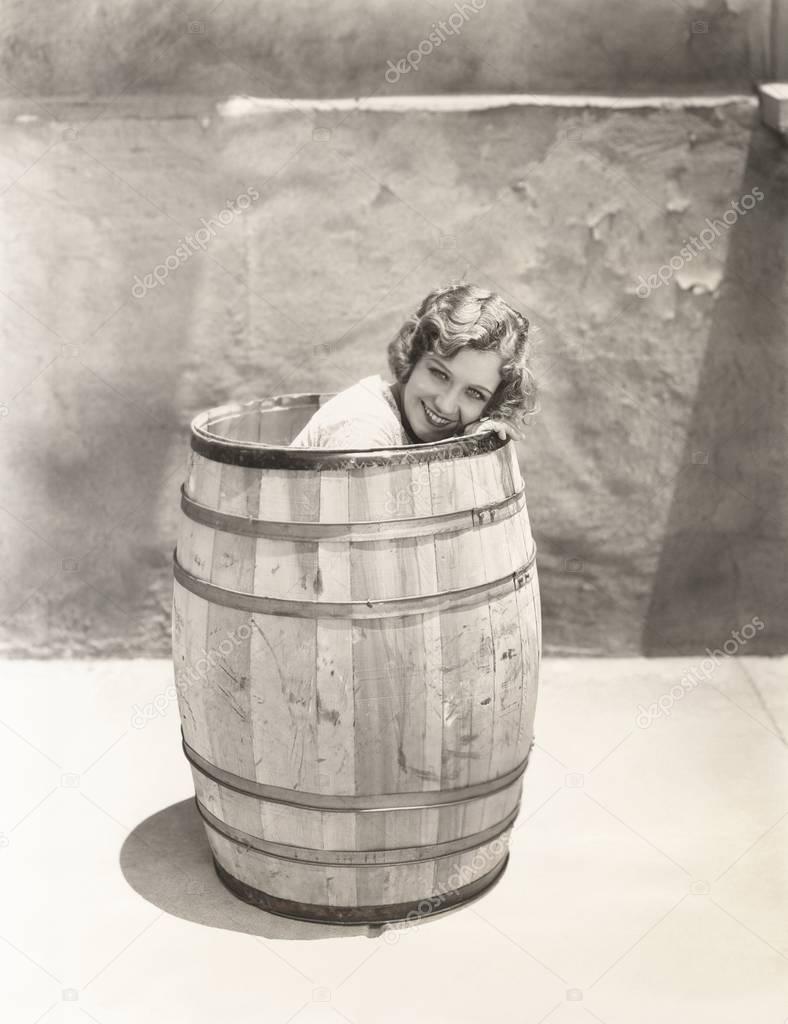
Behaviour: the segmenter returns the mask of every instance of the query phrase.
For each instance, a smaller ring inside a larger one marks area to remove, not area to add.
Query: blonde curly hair
[[[422,302],[418,310],[407,319],[387,347],[388,366],[396,379],[403,387],[420,358],[427,353],[450,358],[463,348],[500,353],[505,359],[501,368],[501,382],[486,404],[483,415],[507,419],[522,429],[536,409],[537,385],[533,374],[527,364],[530,348],[528,337],[529,320],[507,304],[499,295],[472,284],[455,284],[432,290]]]

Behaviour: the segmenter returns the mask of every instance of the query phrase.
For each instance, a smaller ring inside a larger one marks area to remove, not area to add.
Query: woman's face
[[[425,354],[418,361],[402,390],[403,408],[414,433],[424,442],[434,441],[461,434],[467,424],[480,418],[489,400],[501,381],[500,369],[505,359],[498,353],[464,348],[450,358]],[[445,422],[438,424],[430,421],[425,405],[429,411],[443,418]]]

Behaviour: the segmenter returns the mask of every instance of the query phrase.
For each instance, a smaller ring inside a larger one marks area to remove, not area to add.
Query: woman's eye
[[[431,366],[430,372],[437,375],[441,377],[445,376],[444,372],[438,369]],[[474,391],[477,397],[476,401],[477,400],[481,401],[484,400],[484,395],[483,395],[475,389],[468,389]]]

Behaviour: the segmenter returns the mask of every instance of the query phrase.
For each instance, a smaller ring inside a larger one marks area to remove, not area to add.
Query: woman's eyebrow
[[[444,369],[451,375],[451,372],[447,366],[441,362],[441,360],[436,357],[432,355],[428,357]],[[474,387],[492,394],[489,388],[482,385],[478,384],[476,385],[469,385],[470,387]]]

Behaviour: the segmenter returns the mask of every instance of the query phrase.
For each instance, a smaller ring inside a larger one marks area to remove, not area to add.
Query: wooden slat
[[[213,663],[206,674],[203,701],[204,713],[213,724],[213,740],[214,764],[245,778],[253,779],[255,754],[251,727],[251,702],[253,669],[250,656],[250,616],[237,610],[213,604],[209,608],[206,627],[206,644],[213,657]],[[215,531],[208,580],[221,588],[251,592],[254,584],[255,562],[255,539]],[[216,510],[254,515],[259,506],[260,474],[222,463],[219,472],[219,493],[213,498]],[[245,418],[237,420],[228,436],[238,440],[258,440],[257,428],[250,437],[250,421]],[[259,828],[259,809],[243,804],[247,811],[246,830]]]
[[[527,754],[534,735],[534,721],[538,684],[538,672],[540,660],[540,639],[537,631],[534,600],[534,591],[538,581],[534,574],[528,583],[516,592],[520,618],[523,665],[524,702],[521,709],[516,752],[516,760],[522,760]]]
[[[223,807],[222,800],[221,786],[213,780],[208,778],[192,766],[190,766],[196,797],[211,813],[222,819],[227,819],[226,808]]]
[[[187,689],[179,696],[182,726],[188,742],[203,756],[217,764],[214,742],[220,742],[214,731],[205,707],[205,683],[209,669],[208,661],[209,647],[208,640],[209,606],[207,602],[187,591],[174,581],[174,604],[183,622],[183,658],[188,671],[185,677]],[[195,524],[181,516],[176,552],[190,560],[196,574],[205,579],[210,577],[214,539],[212,534],[194,531]],[[188,467],[188,486],[203,501],[213,506],[218,501],[221,479],[221,467],[192,453]]]
[[[517,755],[521,708],[524,694],[520,615],[519,607],[514,591],[509,596],[493,603],[490,608],[495,656],[492,706],[494,725],[486,766],[489,777],[496,777],[512,769],[517,762]]]

